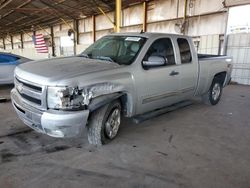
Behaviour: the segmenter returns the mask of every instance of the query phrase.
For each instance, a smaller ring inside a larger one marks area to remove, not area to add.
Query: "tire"
[[[112,140],[117,136],[121,122],[121,104],[119,100],[116,100],[94,111],[90,116],[89,122],[87,127],[88,131],[88,139],[89,143],[94,145],[98,145],[98,146],[106,144]]]
[[[205,104],[214,105],[216,105],[220,100],[222,93],[223,88],[222,85],[221,80],[215,77],[211,85],[209,90],[206,94],[202,96],[202,99]]]

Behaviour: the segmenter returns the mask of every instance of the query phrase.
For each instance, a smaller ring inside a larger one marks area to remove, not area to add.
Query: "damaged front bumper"
[[[20,119],[27,125],[38,132],[46,134],[53,137],[73,137],[79,135],[83,129],[87,122],[89,114],[89,110],[75,111],[66,111],[50,110],[42,111],[35,108],[27,104],[22,98],[15,88],[11,92],[12,103]]]

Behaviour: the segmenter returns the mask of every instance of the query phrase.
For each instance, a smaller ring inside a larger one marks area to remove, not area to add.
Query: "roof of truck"
[[[185,35],[170,33],[165,33],[149,32],[127,32],[123,33],[114,33],[109,35],[122,36],[129,36],[144,37],[148,38],[160,36],[175,36],[184,37],[182,36],[188,37]]]

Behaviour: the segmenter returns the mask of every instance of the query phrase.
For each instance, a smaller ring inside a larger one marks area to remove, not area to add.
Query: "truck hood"
[[[55,84],[55,82],[64,80],[90,73],[96,72],[113,69],[120,67],[118,64],[107,61],[102,61],[94,59],[90,59],[76,56],[74,57],[58,58],[34,61],[17,66],[15,73],[18,77],[32,82],[44,85],[50,85],[51,83]]]

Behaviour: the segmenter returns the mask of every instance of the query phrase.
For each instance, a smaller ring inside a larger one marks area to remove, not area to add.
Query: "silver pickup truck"
[[[161,109],[197,96],[202,97],[203,101],[212,105],[217,104],[220,99],[223,87],[227,85],[230,79],[232,64],[232,58],[225,56],[197,55],[196,51],[191,38],[183,35],[152,33],[121,33],[106,36],[98,40],[78,56],[36,61],[20,65],[15,70],[15,87],[11,92],[12,103],[19,117],[25,124],[39,132],[55,137],[68,137],[77,136],[86,129],[88,133],[88,139],[91,144],[100,145],[105,144],[116,137],[123,117],[134,117]]]

